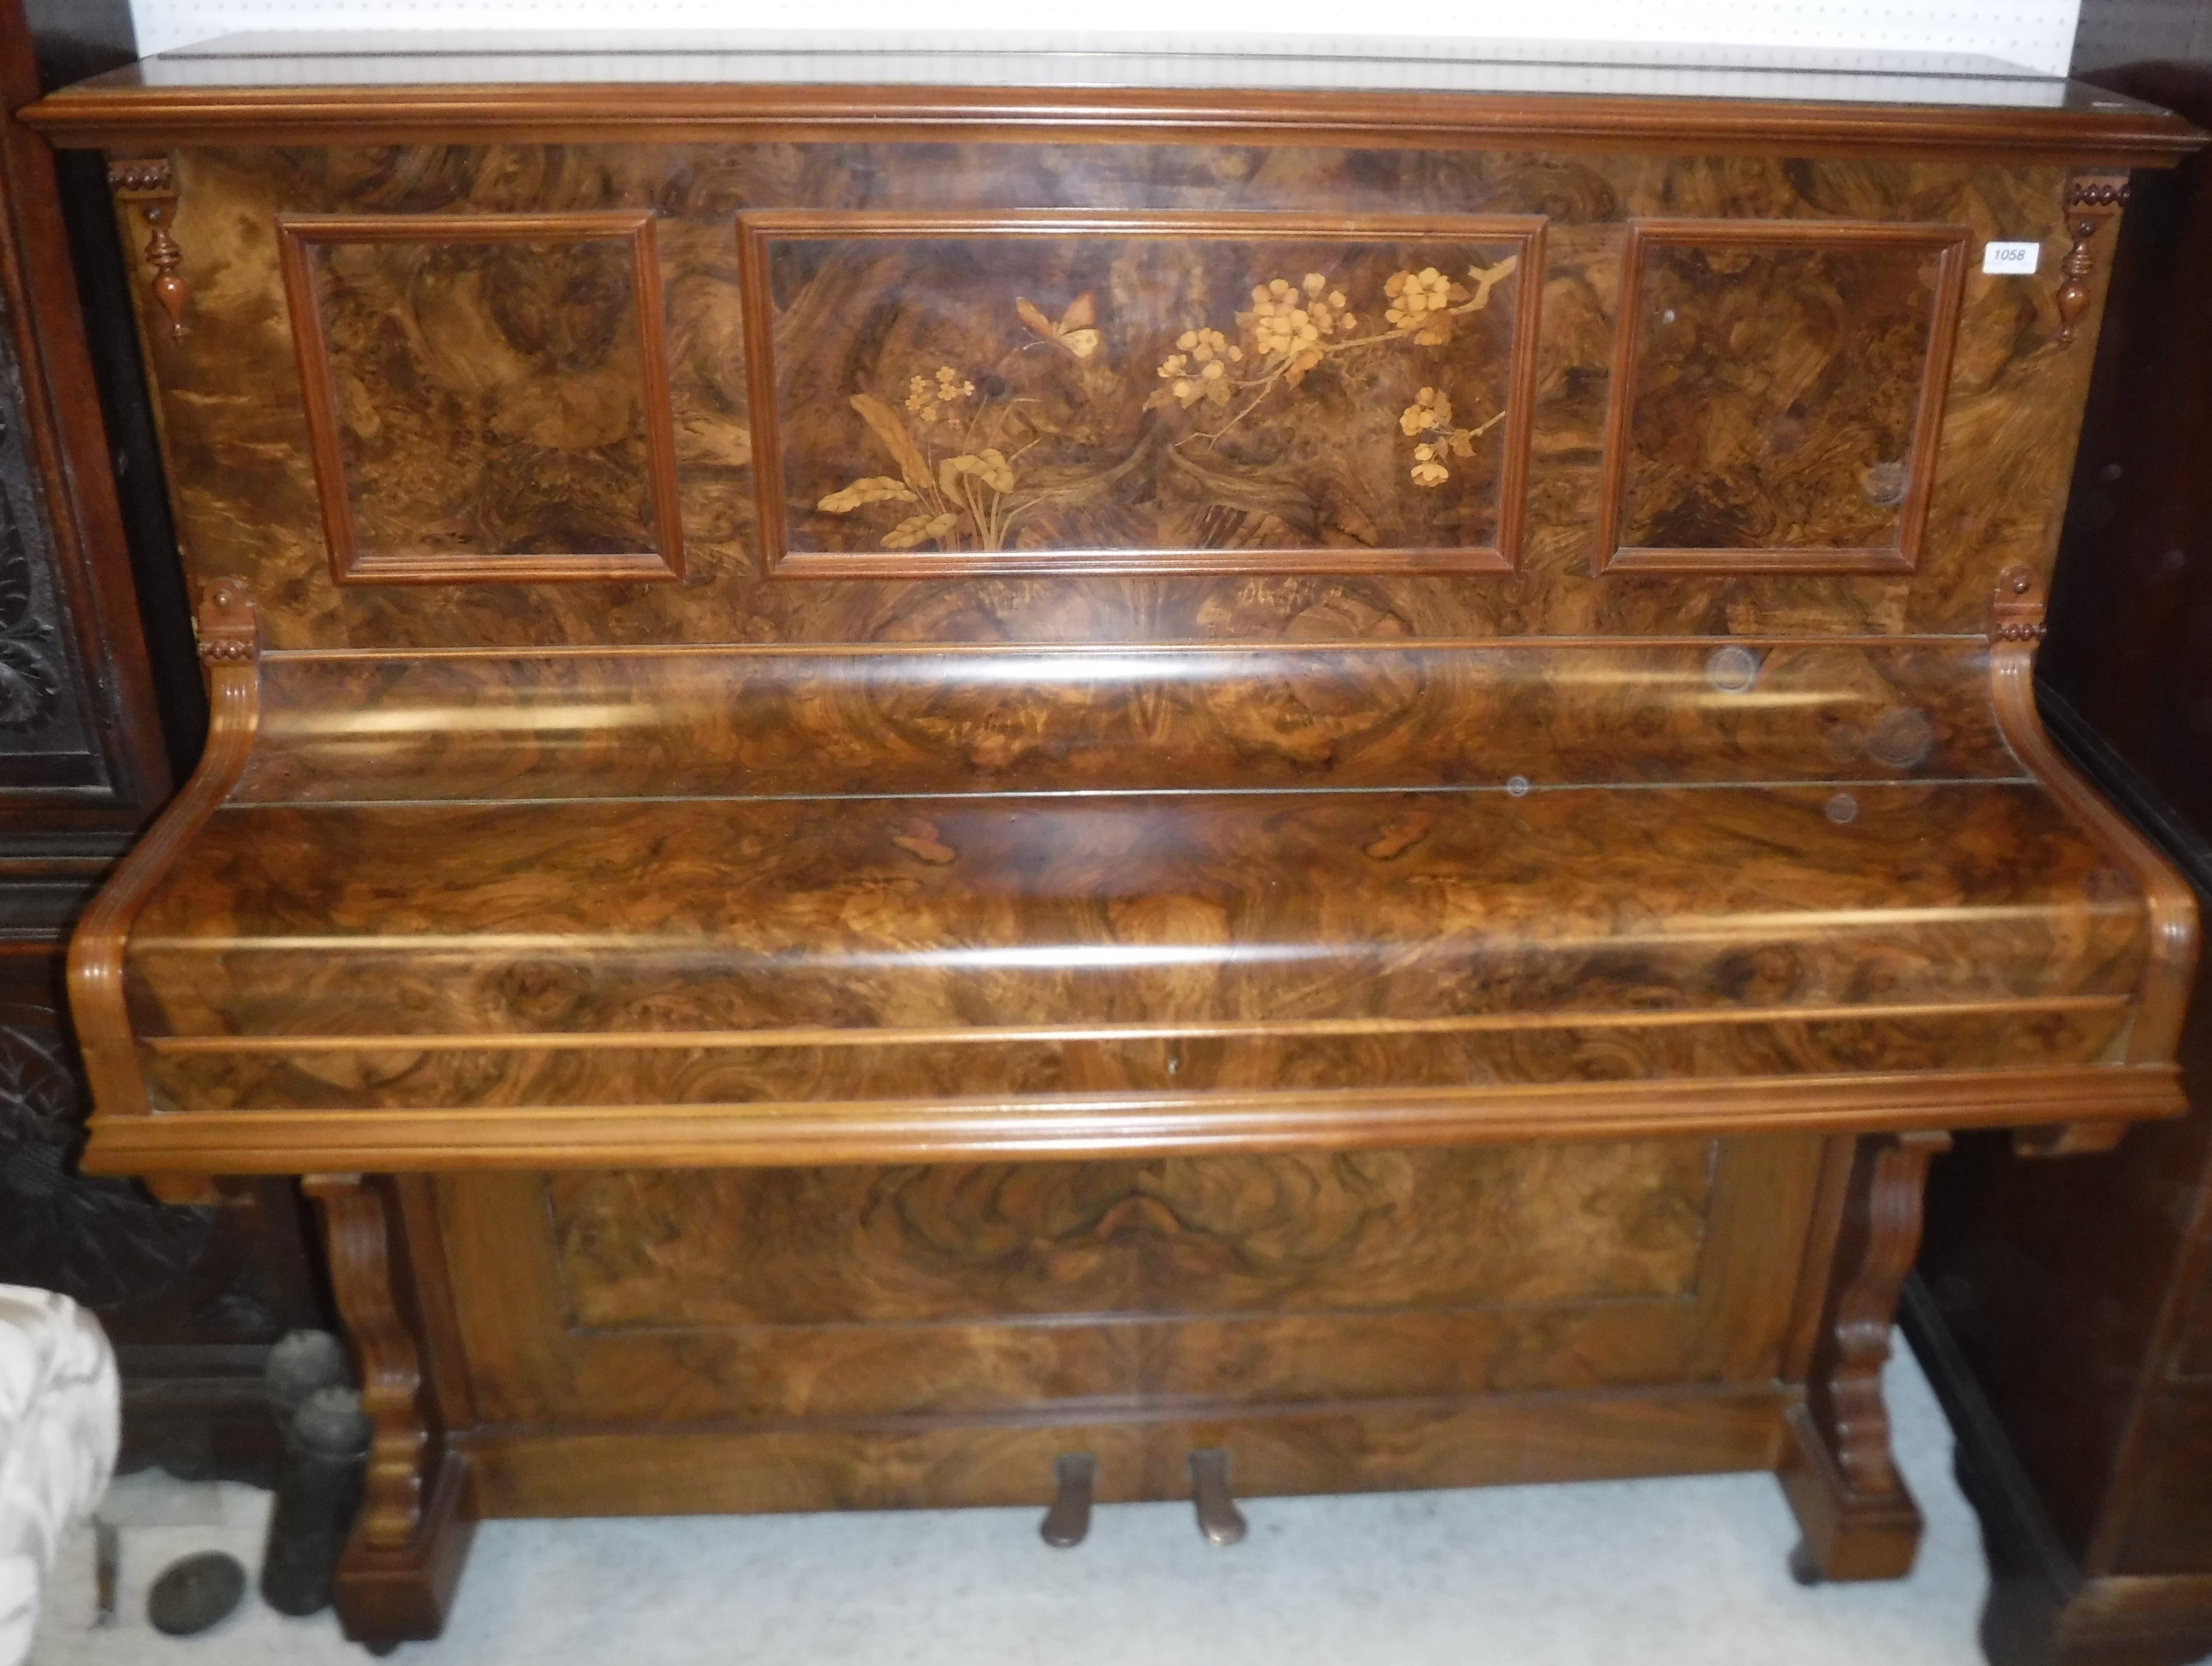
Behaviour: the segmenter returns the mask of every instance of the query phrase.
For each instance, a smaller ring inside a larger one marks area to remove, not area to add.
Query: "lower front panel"
[[[1054,1458],[1084,1451],[1097,1459],[1096,1496],[1108,1503],[1189,1497],[1191,1451],[1226,1447],[1237,1493],[1257,1496],[1530,1483],[1773,1468],[1791,1392],[1769,1385],[1367,1403],[1323,1409],[1249,1409],[1224,1415],[1054,1421],[1045,1413],[976,1422],[938,1419],[857,1425],[487,1430],[469,1441],[477,1506],[487,1517],[795,1511],[1048,1504],[1053,1497]]]
[[[1130,1161],[445,1177],[414,1218],[447,1274],[453,1320],[437,1369],[477,1458],[481,1504],[495,1515],[1037,1502],[1060,1451],[1093,1450],[1103,1498],[1181,1496],[1193,1446],[1230,1445],[1243,1492],[1331,1491],[1765,1467],[1771,1462],[1810,1248],[1817,1259],[1821,1141],[1770,1138]]]

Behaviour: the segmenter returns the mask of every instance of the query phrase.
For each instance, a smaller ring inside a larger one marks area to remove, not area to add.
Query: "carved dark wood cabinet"
[[[71,990],[98,1099],[90,1160],[187,1192],[210,1175],[306,1175],[378,1426],[368,1506],[342,1576],[348,1626],[375,1645],[436,1630],[475,1516],[1036,1502],[1088,1459],[1100,1499],[1179,1495],[1197,1473],[1254,1493],[1751,1468],[1778,1472],[1802,1524],[1804,1578],[1892,1577],[1911,1565],[1919,1518],[1892,1464],[1877,1380],[1929,1158],[1957,1128],[1997,1128],[2055,1155],[2181,1110],[2172,1052],[2197,950],[2187,886],[2051,750],[2030,676],[2127,169],[2172,163],[2197,136],[2148,106],[2002,76],[1732,76],[1455,62],[648,52],[619,86],[586,53],[431,58],[387,41],[312,57],[251,40],[177,54],[46,99],[31,118],[62,144],[102,149],[139,265],[140,316],[216,715],[201,769],[78,932]]]
[[[95,1309],[115,1343],[125,1375],[125,1464],[162,1461],[189,1473],[266,1474],[279,1445],[261,1393],[259,1364],[270,1342],[319,1314],[290,1189],[275,1181],[231,1189],[217,1209],[164,1207],[129,1180],[82,1175],[75,1165],[88,1099],[63,1003],[63,967],[70,930],[95,890],[173,789],[168,740],[195,716],[198,677],[165,684],[157,652],[165,630],[190,654],[184,607],[141,611],[125,502],[119,501],[66,224],[69,203],[51,150],[13,119],[62,61],[127,61],[127,15],[98,5],[27,20],[18,0],[0,4],[0,1280],[59,1289]],[[173,569],[174,555],[156,538],[150,554]],[[93,198],[105,232],[105,192]],[[128,305],[113,319],[129,337]],[[141,477],[155,475],[149,447]]]

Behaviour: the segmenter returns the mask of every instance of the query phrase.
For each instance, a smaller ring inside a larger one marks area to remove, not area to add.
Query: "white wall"
[[[141,48],[149,53],[244,29],[614,28],[759,28],[853,31],[963,27],[1291,35],[1416,35],[1426,40],[1488,37],[1697,43],[1986,54],[2049,74],[2064,71],[2080,0],[1895,0],[1879,5],[1838,0],[1442,0],[1442,3],[1392,7],[1360,0],[1273,0],[1261,9],[1228,0],[1123,0],[1111,10],[1041,9],[1031,0],[843,0],[835,8],[710,0],[131,0]]]

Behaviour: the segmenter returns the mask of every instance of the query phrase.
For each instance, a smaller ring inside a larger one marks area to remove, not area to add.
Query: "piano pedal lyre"
[[[1070,1453],[1059,1456],[1054,1463],[1055,1496],[1041,1524],[1040,1535],[1047,1544],[1056,1548],[1072,1548],[1083,1543],[1090,1529],[1097,1466],[1095,1458],[1088,1453]]]
[[[1192,1451],[1188,1460],[1198,1527],[1203,1536],[1212,1544],[1225,1547],[1243,1541],[1249,1528],[1230,1491],[1230,1452],[1224,1448],[1212,1448]]]

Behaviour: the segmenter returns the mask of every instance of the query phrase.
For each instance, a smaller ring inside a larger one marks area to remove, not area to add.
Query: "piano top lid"
[[[350,143],[887,137],[1091,140],[1313,138],[1370,144],[1473,144],[1808,154],[1895,154],[2108,164],[2168,165],[2205,142],[2190,124],[2151,105],[1982,56],[1654,43],[1114,33],[468,31],[244,33],[169,52],[54,94],[19,113],[62,145],[112,148],[190,143]]]

